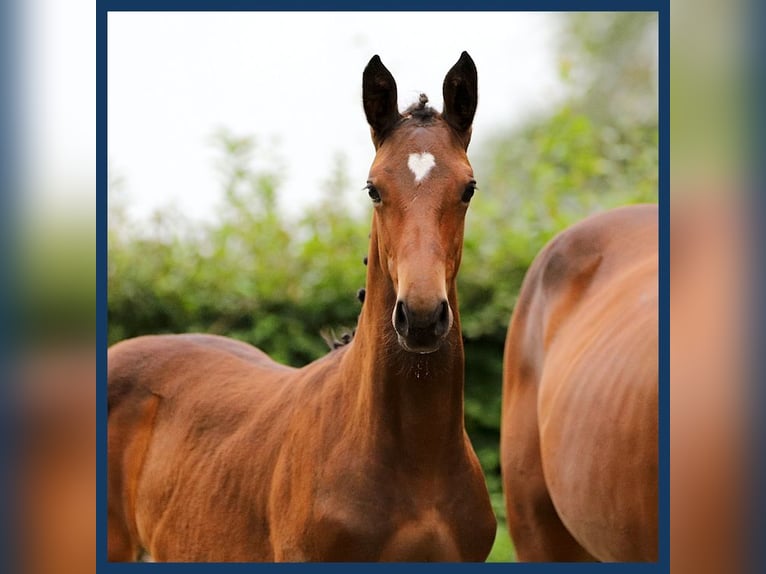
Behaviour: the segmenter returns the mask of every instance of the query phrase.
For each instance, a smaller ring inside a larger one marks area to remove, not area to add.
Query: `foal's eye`
[[[464,203],[469,203],[474,194],[476,190],[476,181],[472,181],[467,184],[463,192],[461,199]]]
[[[378,191],[372,184],[368,182],[368,183],[365,187],[368,191],[368,196],[372,199],[373,203],[380,203],[381,199],[380,195]]]

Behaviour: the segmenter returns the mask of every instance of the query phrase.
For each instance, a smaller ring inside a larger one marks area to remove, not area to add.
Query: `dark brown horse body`
[[[444,113],[439,114],[421,104],[400,115],[394,79],[376,56],[369,62],[363,77],[364,106],[377,152],[367,185],[374,208],[364,303],[353,342],[298,370],[280,365],[252,346],[226,338],[206,335],[147,336],[122,342],[110,348],[108,360],[109,412],[108,559],[133,560],[145,551],[158,561],[318,561],[431,560],[482,561],[487,557],[495,535],[495,521],[481,469],[463,426],[464,361],[456,289],[465,214],[474,184],[466,154],[476,102],[476,69],[465,52],[444,80]]]
[[[657,559],[658,511],[658,234],[656,206],[632,206],[593,216],[557,235],[537,257],[526,276],[508,332],[505,351],[501,449],[502,470],[509,526],[520,561],[653,561]]]

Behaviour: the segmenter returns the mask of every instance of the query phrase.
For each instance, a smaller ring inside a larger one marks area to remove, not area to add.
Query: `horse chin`
[[[397,334],[398,342],[402,349],[408,352],[422,355],[434,353],[441,348],[444,338],[441,337],[430,343],[426,343],[421,341],[408,341],[407,338]]]

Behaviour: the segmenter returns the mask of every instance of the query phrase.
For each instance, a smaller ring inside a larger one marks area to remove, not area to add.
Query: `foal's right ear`
[[[363,104],[367,120],[371,128],[372,138],[376,148],[380,145],[390,129],[400,120],[401,116],[398,110],[397,87],[393,76],[380,60],[379,56],[375,55],[370,60],[363,73]]]

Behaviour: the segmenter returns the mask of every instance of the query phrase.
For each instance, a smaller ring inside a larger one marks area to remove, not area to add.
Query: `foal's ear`
[[[397,87],[393,76],[380,60],[379,56],[375,55],[370,60],[363,73],[363,102],[365,114],[372,131],[372,138],[376,147],[380,145],[387,133],[399,120],[401,116],[398,110]]]
[[[444,109],[442,115],[447,122],[465,141],[466,148],[470,140],[471,128],[476,109],[478,96],[477,89],[477,72],[474,62],[467,52],[463,51],[459,59],[444,78],[443,89]]]

